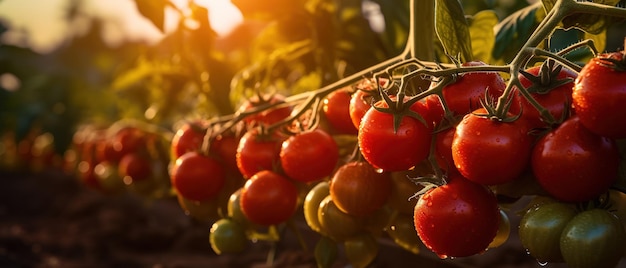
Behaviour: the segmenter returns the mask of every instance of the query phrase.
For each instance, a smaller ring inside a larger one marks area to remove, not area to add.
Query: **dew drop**
[[[478,136],[482,135],[481,134],[481,132],[478,131],[474,133],[477,135]]]
[[[537,260],[538,264],[543,267],[544,267],[549,263],[546,261],[541,261]]]
[[[437,256],[441,259],[446,259],[449,257],[447,255],[443,254],[437,254]]]
[[[430,207],[434,206],[433,205],[433,204],[430,200],[428,203],[427,201],[427,206]]]

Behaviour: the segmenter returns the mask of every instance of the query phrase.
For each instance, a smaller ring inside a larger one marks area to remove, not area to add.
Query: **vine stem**
[[[518,75],[521,66],[532,54],[534,50],[530,48],[536,47],[550,36],[564,18],[575,13],[594,14],[605,15],[626,18],[626,10],[606,5],[599,4],[591,2],[578,2],[574,0],[557,0],[555,4],[529,38],[509,65],[510,69],[511,78],[505,90],[499,99],[496,108],[496,115],[503,115],[505,112],[506,104],[512,92],[514,83],[519,83]]]

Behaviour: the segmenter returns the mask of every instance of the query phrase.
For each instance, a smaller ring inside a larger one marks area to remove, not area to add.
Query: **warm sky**
[[[13,31],[5,35],[1,42],[17,44],[22,44],[26,43],[38,52],[46,52],[53,49],[70,35],[84,31],[85,24],[79,22],[69,25],[64,19],[65,7],[70,0],[0,0],[0,20],[7,21],[11,30],[20,29],[25,31]],[[103,39],[113,44],[129,39],[153,41],[158,41],[162,34],[154,26],[137,12],[134,0],[82,0],[84,7],[83,13],[89,16],[106,19],[108,23],[104,25]],[[229,0],[194,0],[200,5],[206,6],[209,10],[211,23],[218,34],[225,34],[241,19],[241,15]],[[177,14],[171,10],[166,11],[166,21],[172,22],[165,29],[174,27]],[[181,8],[188,0],[170,0]]]

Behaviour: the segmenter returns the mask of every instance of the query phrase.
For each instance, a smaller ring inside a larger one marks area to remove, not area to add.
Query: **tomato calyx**
[[[480,114],[473,112],[472,114],[479,117],[483,117],[493,121],[508,123],[513,122],[520,118],[523,112],[522,108],[519,113],[511,116],[508,112],[512,104],[513,100],[512,98],[507,99],[502,113],[498,112],[497,106],[497,100],[489,97],[488,92],[488,87],[485,91],[485,98],[480,99],[480,103],[486,113]]]
[[[415,198],[420,198],[424,194],[433,189],[444,185],[448,183],[446,178],[444,176],[429,175],[425,176],[422,176],[414,178],[407,177],[415,184],[422,187],[420,190],[408,198],[409,201]]]
[[[601,54],[598,58],[598,64],[602,65],[606,67],[614,70],[618,72],[626,72],[626,50],[622,50],[624,51],[611,53]]]
[[[534,75],[524,70],[519,70],[520,74],[521,74],[527,79],[532,82],[532,86],[526,88],[526,91],[530,93],[543,94],[548,94],[551,90],[572,82],[575,79],[569,77],[562,79],[557,78],[561,71],[563,67],[562,65],[558,64],[553,59],[547,59],[541,66],[538,75]]]
[[[410,109],[413,104],[420,100],[419,98],[410,98],[405,101],[405,93],[401,90],[398,92],[397,97],[392,98],[383,88],[379,86],[379,93],[382,98],[382,101],[386,102],[386,107],[380,107],[376,105],[372,105],[372,108],[380,112],[385,113],[391,114],[393,117],[393,122],[394,132],[397,132],[398,128],[399,128],[402,121],[403,117],[408,116],[416,119],[429,128],[431,127],[422,116],[416,112]]]

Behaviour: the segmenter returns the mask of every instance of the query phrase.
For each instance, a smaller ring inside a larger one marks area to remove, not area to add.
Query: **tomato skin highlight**
[[[480,253],[486,250],[495,237],[499,226],[500,213],[495,195],[485,187],[460,177],[453,177],[449,183],[431,190],[420,197],[414,212],[414,224],[417,232],[424,245],[442,258],[449,257],[465,257]]]
[[[419,120],[415,118],[407,116],[403,116],[397,129],[394,130],[394,115],[370,108],[361,121],[358,137],[358,143],[364,158],[374,167],[388,171],[398,171],[407,170],[414,166],[426,158],[429,153],[432,136],[432,125],[423,123]],[[409,108],[421,115],[427,112],[425,104],[418,101]],[[380,107],[386,107],[387,105],[383,100],[375,104]]]
[[[281,165],[286,175],[294,180],[307,183],[317,181],[327,176],[331,175],[336,166],[339,159],[339,149],[337,144],[329,134],[319,128],[311,131],[296,134],[283,141],[279,156]]]
[[[452,144],[452,155],[454,164],[463,177],[480,184],[487,185],[497,185],[513,181],[521,175],[528,164],[532,147],[532,138],[528,134],[529,128],[524,120],[516,120],[511,123],[495,121],[475,114],[486,114],[485,110],[481,108],[472,113],[465,116],[459,125],[457,125]]]
[[[293,183],[283,176],[272,171],[267,170],[263,170],[254,175],[246,181],[241,191],[240,202],[241,210],[248,220],[253,223],[266,226],[279,224],[289,219],[296,211],[298,203],[298,189]]]
[[[572,94],[575,113],[579,116],[582,124],[593,132],[599,135],[617,139],[626,137],[626,91],[626,71],[616,69],[611,67],[604,59],[620,60],[624,63],[624,54],[621,52],[613,52],[615,53],[603,54],[590,60],[583,68],[575,82],[575,86]]]
[[[568,202],[580,202],[592,199],[605,192],[617,180],[620,157],[617,146],[614,140],[594,134],[582,125],[578,116],[573,116],[557,128],[540,139],[533,149],[531,161],[532,170],[537,180],[544,190],[557,199]]]

